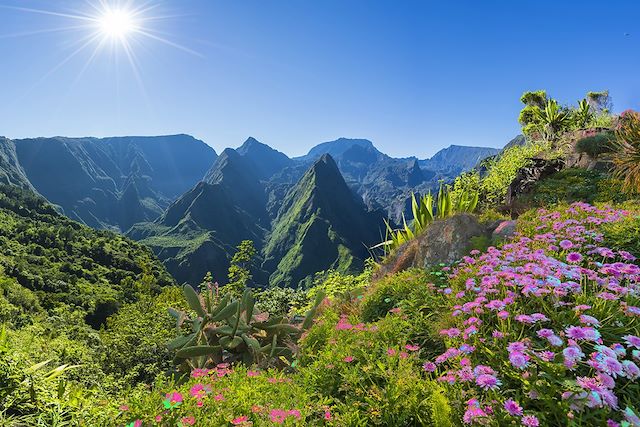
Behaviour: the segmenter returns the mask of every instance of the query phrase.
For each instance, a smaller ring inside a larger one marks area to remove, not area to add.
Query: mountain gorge
[[[70,138],[58,137],[0,141],[3,164],[17,161],[18,168],[7,168],[13,170],[11,182],[25,188],[25,182],[52,203],[58,206],[65,215],[92,227],[124,231],[136,222],[153,220],[158,217],[171,201],[197,183],[216,156],[215,151],[203,142],[186,135],[156,137]]]
[[[348,272],[360,270],[368,255],[367,248],[381,240],[384,216],[396,222],[409,212],[409,199],[412,192],[425,193],[438,187],[440,180],[450,180],[461,171],[475,166],[478,160],[495,153],[496,149],[454,146],[441,151],[431,159],[393,158],[379,151],[370,140],[342,138],[315,146],[304,156],[292,158],[251,137],[236,149],[227,148],[218,155],[205,143],[187,135],[154,137],[72,138],[0,139],[0,181],[39,193],[69,217],[95,228],[119,231],[150,246],[178,282],[198,283],[207,271],[224,284],[231,257],[242,240],[252,240],[258,252],[252,270],[255,285],[299,286],[317,272],[328,269]]]

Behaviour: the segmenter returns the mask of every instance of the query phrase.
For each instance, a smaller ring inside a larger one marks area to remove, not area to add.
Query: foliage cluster
[[[465,212],[470,213],[476,210],[478,202],[478,193],[476,189],[467,189],[456,192],[456,198],[453,197],[449,186],[441,184],[436,200],[430,192],[418,199],[412,192],[411,201],[413,219],[409,226],[403,214],[403,228],[395,229],[391,226],[390,221],[385,221],[386,229],[386,239],[381,243],[373,247],[372,250],[381,246],[384,250],[385,254],[396,249],[424,232],[427,228],[434,220],[447,218],[457,213],[461,213]]]

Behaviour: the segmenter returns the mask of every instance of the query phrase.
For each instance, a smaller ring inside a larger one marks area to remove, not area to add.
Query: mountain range
[[[313,273],[331,268],[344,272],[358,270],[368,256],[367,248],[381,239],[384,216],[396,222],[407,209],[411,192],[425,193],[436,188],[441,180],[448,181],[499,150],[490,148],[453,146],[442,150],[430,159],[394,158],[379,151],[369,140],[342,138],[315,146],[304,156],[292,158],[250,137],[237,149],[227,148],[218,155],[209,145],[188,135],[153,137],[72,138],[60,137],[10,140],[0,137],[0,183],[10,184],[39,193],[67,216],[92,227],[119,231],[150,246],[178,281],[197,284],[208,270],[221,282],[225,282],[230,258],[241,240],[253,240],[258,254],[252,268],[255,283],[297,287],[309,281]]]

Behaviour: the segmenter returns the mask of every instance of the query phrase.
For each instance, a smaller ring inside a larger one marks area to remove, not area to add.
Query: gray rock
[[[491,237],[491,231],[488,227],[480,223],[474,215],[468,214],[459,214],[452,217],[434,222],[426,231],[415,239],[400,247],[383,262],[375,276],[378,278],[414,267],[424,268],[442,263],[449,264],[458,260],[469,253],[471,245],[471,239],[475,237]]]
[[[492,235],[492,241],[495,242],[507,240],[511,238],[515,234],[516,228],[516,220],[506,220],[500,222],[497,227],[493,230]]]

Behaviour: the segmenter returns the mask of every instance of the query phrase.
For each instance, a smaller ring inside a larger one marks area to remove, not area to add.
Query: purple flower
[[[519,369],[525,369],[528,365],[530,360],[529,356],[524,353],[517,351],[516,351],[509,354],[509,359],[511,364],[515,367]]]
[[[640,337],[632,335],[627,335],[622,337],[627,345],[627,347],[634,347],[638,349],[640,349]]]
[[[480,374],[476,379],[476,384],[483,389],[487,390],[489,389],[493,390],[498,388],[501,384],[500,380],[497,379],[494,375],[486,374]]]
[[[537,417],[532,415],[527,415],[522,417],[521,421],[523,426],[530,427],[539,427],[539,421]]]
[[[423,365],[423,369],[427,372],[434,372],[436,369],[436,364],[432,362],[425,362]]]
[[[504,408],[510,415],[515,416],[521,416],[523,413],[523,409],[517,402],[512,399],[509,399],[504,402]]]
[[[571,241],[567,240],[562,240],[559,244],[559,245],[563,250],[567,250],[573,247],[573,243]]]
[[[566,258],[569,263],[571,263],[576,264],[581,262],[583,258],[581,254],[576,252],[572,252],[568,254]]]

